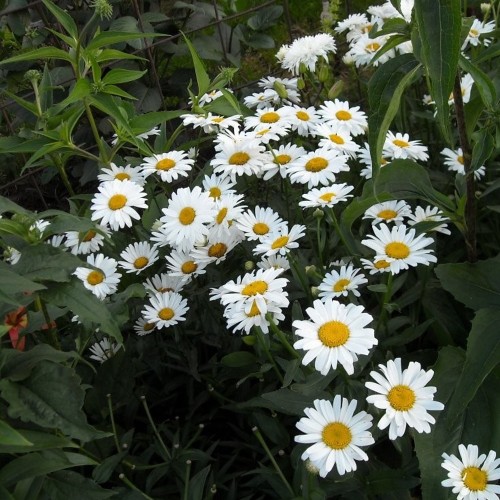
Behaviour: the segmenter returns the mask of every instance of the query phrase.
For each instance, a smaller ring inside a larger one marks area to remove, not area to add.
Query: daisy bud
[[[97,15],[102,19],[107,18],[105,19],[110,19],[112,16],[113,12],[113,8],[110,3],[106,0],[93,0],[95,1],[91,2],[91,6],[95,9]]]
[[[275,90],[281,99],[287,99],[288,97],[288,92],[284,84],[281,82],[277,80],[278,81],[275,81],[273,85],[273,89]]]
[[[33,70],[29,70],[24,74],[24,78],[26,81],[35,82],[35,83],[41,79],[41,75],[40,71],[32,69]]]
[[[309,266],[307,266],[305,267],[306,275],[310,276],[310,277],[315,275],[316,273],[316,267],[313,265]]]
[[[252,261],[246,261],[244,265],[244,269],[247,271],[252,271],[255,267],[255,263]]]
[[[256,341],[256,337],[253,335],[248,335],[243,337],[242,336],[242,341],[247,345],[251,346],[255,345]]]
[[[321,66],[318,73],[318,78],[321,83],[324,83],[328,81],[330,74],[329,67],[326,65],[321,65]]]
[[[332,100],[339,96],[343,90],[344,86],[344,84],[342,80],[338,80],[340,81],[335,82],[332,86],[328,92],[328,99]]]
[[[297,87],[299,90],[303,90],[305,87],[305,83],[303,79],[302,78],[298,78],[297,81]]]
[[[317,298],[319,295],[319,288],[315,286],[312,286],[311,289],[311,295],[314,297],[312,298]]]
[[[324,216],[324,211],[318,208],[313,212],[313,217],[317,219],[322,219]]]
[[[306,470],[310,473],[314,475],[318,475],[320,469],[315,465],[309,459],[305,461],[305,464]]]
[[[484,14],[488,13],[491,7],[491,4],[489,3],[481,3],[480,6],[481,12]]]
[[[210,491],[213,495],[214,494],[218,491],[217,490],[216,484],[213,484],[210,489]]]

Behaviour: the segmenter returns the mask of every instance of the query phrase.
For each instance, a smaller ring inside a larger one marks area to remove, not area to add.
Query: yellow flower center
[[[222,224],[227,214],[228,210],[226,207],[223,207],[218,213],[216,217],[216,220],[217,224]]]
[[[271,247],[273,250],[278,249],[284,247],[288,243],[289,239],[289,237],[287,236],[280,236],[282,237],[278,237],[272,244]]]
[[[275,163],[277,163],[280,165],[284,165],[290,162],[291,158],[292,157],[286,154],[279,154],[281,155],[277,155],[275,159]]]
[[[386,254],[391,258],[398,259],[403,259],[407,258],[410,254],[410,249],[406,244],[398,242],[392,242],[386,245],[385,250]]]
[[[223,243],[217,243],[215,244],[210,246],[208,250],[208,256],[213,257],[220,258],[224,256],[227,251],[227,246]]]
[[[263,129],[258,132],[256,132],[256,135],[259,136],[263,136],[271,131],[271,129],[269,128],[265,128],[267,129]]]
[[[264,223],[260,222],[254,224],[252,229],[254,233],[261,236],[262,235],[264,235],[268,233],[270,229],[268,225]]]
[[[190,207],[184,207],[180,212],[178,217],[181,224],[186,225],[190,225],[194,220],[196,216],[196,213],[194,209]]]
[[[146,257],[142,256],[135,259],[135,260],[133,264],[136,269],[141,269],[145,267],[149,262],[149,259]]]
[[[181,271],[185,274],[191,274],[197,270],[198,265],[193,261],[185,261],[181,266]]]
[[[470,29],[469,35],[472,37],[477,37],[479,36],[479,32],[478,31],[474,29]]]
[[[95,231],[91,230],[90,230],[83,236],[82,241],[83,242],[88,242],[92,240],[95,237],[97,233]]]
[[[219,187],[215,186],[209,189],[209,196],[215,199],[217,199],[221,197],[222,192]]]
[[[247,312],[247,317],[254,317],[260,314],[260,311],[256,303],[256,301],[254,301],[249,312],[248,314]]]
[[[313,173],[319,172],[326,168],[328,166],[328,162],[325,158],[321,157],[315,157],[308,161],[305,166],[306,170],[310,172],[315,172]]]
[[[243,152],[238,152],[233,154],[232,154],[230,158],[229,159],[229,164],[234,165],[238,165],[240,166],[246,164],[250,158],[250,157],[247,153]]]
[[[325,346],[330,347],[338,347],[345,344],[349,338],[350,334],[350,331],[348,326],[342,322],[338,321],[329,321],[321,326],[318,331],[318,335],[319,339]]]
[[[329,134],[329,139],[336,144],[340,145],[345,144],[345,143],[344,139],[340,136],[336,134],[331,134],[330,136]]]
[[[112,210],[118,210],[122,208],[126,205],[127,201],[127,197],[125,195],[121,194],[116,194],[112,196],[111,197],[108,202],[108,207]]]
[[[387,261],[383,260],[378,260],[380,261],[374,262],[374,267],[377,269],[384,269],[390,266],[390,265]]]
[[[142,327],[144,331],[151,331],[155,327],[154,323],[152,323],[146,322]]]
[[[162,293],[173,292],[174,290],[173,288],[169,287],[161,287],[156,290],[160,293]]]
[[[389,163],[388,160],[384,159],[386,158],[381,158],[380,160],[381,166],[384,166]]]
[[[415,392],[409,387],[405,385],[397,385],[392,388],[389,392],[387,397],[390,404],[395,410],[400,411],[406,411],[410,410],[414,406],[416,399]]]
[[[105,277],[103,273],[99,271],[95,270],[94,270],[89,273],[87,277],[87,281],[90,285],[94,286],[99,284],[102,283]]]
[[[167,321],[173,318],[175,314],[174,310],[168,307],[164,307],[166,308],[162,308],[158,313],[158,317],[163,320]]]
[[[279,121],[280,117],[279,113],[273,112],[266,112],[260,116],[260,121],[263,123],[275,123]]]
[[[264,281],[260,280],[256,280],[246,285],[243,289],[241,293],[244,295],[249,296],[253,296],[257,294],[264,294],[268,289],[268,284]]]
[[[464,159],[462,155],[457,156],[457,159],[456,159],[458,163],[461,163],[459,164],[464,165]]]
[[[304,121],[308,121],[310,118],[309,114],[303,111],[298,111],[296,114],[296,116],[299,120]]]
[[[352,119],[352,115],[347,111],[343,110],[338,110],[335,115],[337,119],[343,121],[347,121]]]
[[[469,490],[474,491],[483,491],[486,489],[488,481],[488,476],[487,472],[474,466],[470,466],[463,469],[462,473],[462,477],[464,484]]]
[[[352,434],[349,428],[345,424],[338,422],[334,422],[326,425],[322,432],[322,439],[325,444],[331,448],[336,450],[340,450],[344,449],[351,443],[352,439]]]
[[[341,279],[340,279],[334,284],[333,289],[334,292],[341,292],[345,291],[347,287],[351,282],[349,279],[343,278]]]
[[[395,218],[398,215],[396,211],[390,209],[386,209],[379,212],[377,215],[380,218],[388,220]]]
[[[172,168],[176,165],[175,161],[169,158],[165,158],[157,162],[156,168],[157,170],[166,171],[170,170]]]
[[[377,51],[380,47],[380,44],[374,42],[369,44],[365,47],[368,52],[373,52]]]
[[[332,201],[332,200],[336,195],[335,193],[331,192],[327,193],[325,193],[319,196],[319,200],[320,199],[328,203]]]
[[[393,140],[393,142],[394,145],[402,148],[406,148],[410,146],[409,142],[403,140],[397,139]]]
[[[220,123],[224,121],[224,117],[214,117],[210,120],[214,123]]]
[[[115,175],[115,179],[122,181],[124,180],[128,180],[131,178],[130,175],[124,172],[120,172]]]

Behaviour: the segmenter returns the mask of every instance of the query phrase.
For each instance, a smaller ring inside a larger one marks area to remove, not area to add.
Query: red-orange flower
[[[11,327],[8,332],[9,334],[12,346],[16,349],[23,351],[25,347],[26,337],[19,338],[19,334],[21,330],[27,326],[28,322],[28,318],[26,308],[23,306],[21,306],[16,310],[5,315],[4,322],[6,325]]]

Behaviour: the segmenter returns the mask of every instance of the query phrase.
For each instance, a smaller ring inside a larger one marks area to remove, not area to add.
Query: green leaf
[[[180,111],[165,111],[153,112],[147,113],[133,117],[130,121],[130,126],[137,134],[146,132],[150,130],[160,123],[169,121],[179,117],[186,112],[178,110]]]
[[[475,141],[472,154],[471,169],[476,170],[482,166],[490,158],[493,153],[495,149],[495,141],[493,136],[488,129],[482,129],[477,131],[477,135],[475,135],[474,140]]]
[[[108,481],[116,468],[128,454],[128,451],[124,451],[117,454],[109,456],[104,460],[94,469],[92,473],[92,477],[95,482],[100,484]]]
[[[412,54],[403,54],[391,59],[379,67],[369,81],[368,88],[369,107],[371,112],[368,119],[368,137],[373,167],[373,178],[377,179],[383,146],[390,125],[400,106],[400,100],[404,90],[414,79],[421,66]]]
[[[104,303],[97,299],[90,291],[86,290],[77,278],[73,278],[69,283],[60,283],[41,293],[42,299],[55,305],[62,307],[66,307],[75,314],[77,314],[83,323],[93,323],[99,325],[100,330],[109,335],[121,343],[123,340],[118,324],[113,316]]]
[[[31,453],[13,460],[0,470],[0,484],[9,487],[25,479],[44,475],[64,469],[69,468],[87,465],[94,465],[97,463],[88,457],[77,453],[49,450],[38,453]]]
[[[96,35],[87,46],[85,50],[90,51],[104,47],[109,45],[145,38],[158,37],[163,35],[156,33],[147,33],[124,31],[106,31],[108,32],[103,32]]]
[[[102,92],[108,94],[118,96],[126,99],[133,100],[137,100],[137,98],[115,85],[106,85]]]
[[[74,40],[78,40],[78,30],[76,24],[71,16],[66,12],[49,0],[42,0],[45,6],[56,18],[62,26]]]
[[[146,61],[147,59],[140,57],[136,55],[130,54],[119,50],[106,48],[99,51],[95,54],[95,61],[99,63],[104,62],[116,60],[116,61],[128,59],[135,60],[142,60]]]
[[[283,13],[283,7],[280,5],[275,5],[262,9],[248,19],[247,24],[250,28],[256,31],[262,31],[272,27]]]
[[[203,63],[196,51],[194,47],[187,37],[183,34],[184,39],[187,46],[190,52],[192,59],[195,71],[197,81],[198,89],[198,97],[204,94],[210,89],[210,80]]]
[[[500,362],[500,337],[498,333],[498,326],[500,322],[500,308],[496,309],[481,309],[476,313],[468,339],[465,364],[458,380],[454,394],[448,404],[450,417],[452,421],[465,410],[483,382],[489,374]]]
[[[0,420],[0,447],[7,446],[13,446],[21,448],[25,450],[34,444],[26,439],[23,435],[18,432],[3,420]]]
[[[80,384],[80,380],[73,370],[53,362],[42,360],[28,378],[18,383],[5,378],[0,381],[0,389],[2,397],[8,402],[8,413],[11,418],[18,418],[24,422],[31,422],[45,428],[56,429],[68,436],[85,442],[107,436],[108,434],[98,431],[88,424],[82,408],[85,394]]]
[[[53,47],[46,46],[34,49],[21,53],[9,58],[0,61],[0,65],[33,60],[37,61],[47,59],[57,59],[64,60],[68,62],[72,63],[73,61],[72,57],[66,51]]]
[[[45,138],[39,138],[26,140],[21,138],[15,137],[9,137],[1,138],[0,136],[0,152],[5,153],[31,153],[36,151],[47,144],[48,140]],[[23,208],[22,210],[26,212]],[[0,203],[3,205],[3,202]]]
[[[58,234],[70,231],[76,231],[84,233],[84,234],[90,230],[102,233],[88,217],[81,217],[59,211],[50,211],[51,215],[57,214],[51,220],[50,226],[46,229],[44,234]],[[43,218],[47,212],[44,212],[39,216]]]
[[[19,105],[28,111],[35,116],[38,116],[38,112],[36,104],[32,102],[30,102],[22,98],[17,96],[16,94],[12,93],[7,90],[3,90],[3,93]]]
[[[435,271],[444,289],[450,292],[456,299],[472,309],[478,310],[484,308],[500,308],[500,256],[474,263],[441,264],[436,267]]]
[[[25,209],[7,198],[3,196],[0,196],[0,215],[7,212],[21,214],[29,215],[31,213]],[[0,139],[0,149],[1,147],[1,137]]]
[[[414,15],[421,44],[421,57],[430,80],[431,94],[436,104],[437,118],[442,134],[448,143],[452,143],[449,119],[449,107],[448,100],[453,88],[458,66],[458,61],[460,50],[460,38],[462,21],[461,14],[461,4],[459,0],[415,0],[414,9]]]
[[[476,85],[482,100],[488,109],[493,110],[497,104],[497,97],[495,87],[493,83],[486,73],[485,73],[478,67],[462,55],[461,54],[459,61],[460,67],[466,72],[470,73]]]
[[[246,366],[254,365],[257,363],[257,359],[255,355],[249,352],[245,351],[239,351],[228,354],[221,359],[221,363],[225,366],[233,368],[238,368]]]
[[[79,101],[85,97],[89,96],[91,93],[91,86],[88,80],[84,78],[79,78],[76,82],[65,99],[56,105],[58,109],[60,108],[61,110],[73,103]]]
[[[18,304],[13,298],[14,295],[20,293],[27,293],[47,289],[44,285],[37,283],[25,278],[17,273],[10,270],[0,267],[0,300],[3,300],[3,296],[11,297],[14,302],[8,302]]]
[[[43,489],[51,500],[103,500],[114,496],[118,494],[116,491],[104,489],[98,485],[92,480],[72,471],[65,470],[61,470],[52,474],[44,480]]]
[[[0,444],[0,454],[10,454],[25,453],[28,451],[33,452],[47,449],[62,448],[78,448],[78,444],[64,437],[39,431],[28,430],[24,429],[19,429],[19,432],[23,438],[32,443],[29,448],[29,450],[27,450],[26,446],[8,445],[4,445]]]
[[[500,56],[500,42],[491,45],[487,48],[481,51],[478,57],[474,59],[475,64],[481,63],[493,58]]]
[[[148,70],[141,71],[131,70],[126,69],[116,68],[117,69],[112,69],[106,74],[102,80],[106,84],[118,84],[130,82],[138,79],[142,77]]]
[[[190,479],[189,484],[189,498],[192,500],[202,500],[207,497],[204,493],[205,485],[211,468],[210,464],[201,470]]]
[[[378,178],[375,182],[375,187],[374,191],[378,193],[388,193],[396,199],[409,199],[422,198],[446,212],[454,212],[454,207],[452,201],[446,196],[433,188],[428,174],[425,168],[411,160],[395,160],[380,170]]]

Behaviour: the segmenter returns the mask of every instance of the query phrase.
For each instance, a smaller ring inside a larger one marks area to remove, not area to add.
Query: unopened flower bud
[[[317,219],[320,219],[324,217],[324,211],[319,208],[317,208],[313,213],[313,217]]]
[[[344,83],[342,80],[338,80],[338,81],[334,83],[328,92],[328,97],[331,101],[340,95],[344,88]]]
[[[106,0],[93,0],[90,5],[94,8],[97,15],[102,19],[111,19],[113,12],[113,8],[111,4]]]
[[[305,463],[305,467],[308,472],[314,475],[318,475],[319,473],[319,468],[308,459]]]
[[[304,81],[300,76],[297,81],[297,87],[299,90],[303,90],[305,87],[305,83]]]
[[[33,83],[38,81],[41,79],[41,75],[40,71],[33,69],[29,70],[24,74],[24,79]]]
[[[253,335],[247,335],[243,337],[242,336],[242,341],[247,345],[251,346],[255,345],[256,341],[256,337]]]
[[[319,295],[319,288],[315,286],[312,286],[311,289],[311,294],[313,298],[317,298]]]
[[[287,99],[288,97],[288,92],[285,86],[282,82],[278,81],[275,81],[273,85],[274,90],[275,90],[281,99]]]
[[[305,267],[306,274],[309,276],[314,276],[316,272],[316,266],[314,265],[310,265]]]
[[[251,271],[255,268],[255,264],[254,262],[249,260],[245,262],[244,267],[246,271]]]
[[[321,83],[324,83],[328,81],[330,75],[330,71],[328,66],[326,64],[322,64],[320,67],[318,74],[318,78]]]
[[[480,6],[481,12],[484,14],[488,13],[491,8],[491,3],[481,3]]]

